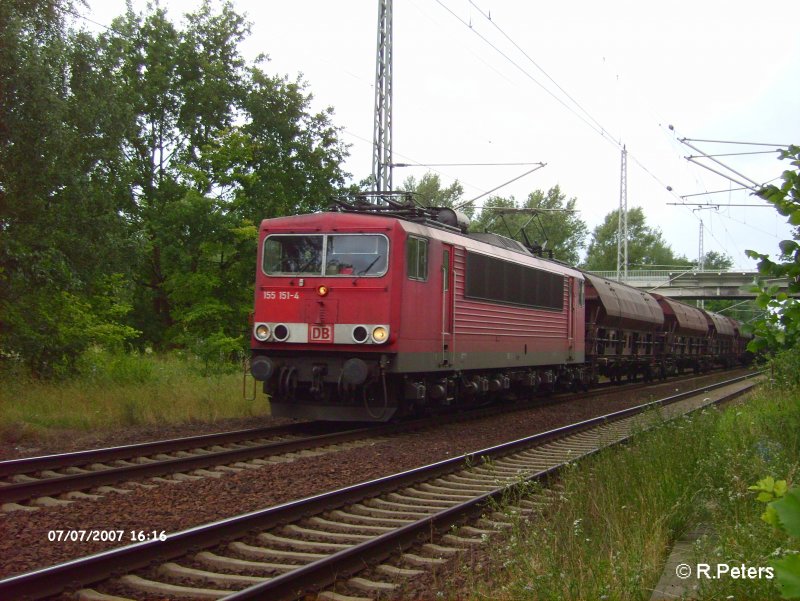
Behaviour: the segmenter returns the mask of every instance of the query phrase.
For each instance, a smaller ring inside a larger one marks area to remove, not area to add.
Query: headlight
[[[375,343],[381,343],[386,342],[388,336],[388,332],[386,328],[382,326],[378,326],[373,329],[372,333],[372,337]]]
[[[265,341],[269,338],[270,334],[270,329],[268,325],[264,324],[259,324],[255,327],[254,334],[256,339],[260,341]]]
[[[359,325],[354,328],[352,332],[352,336],[353,340],[357,343],[362,344],[367,341],[368,337],[368,331],[366,327]]]

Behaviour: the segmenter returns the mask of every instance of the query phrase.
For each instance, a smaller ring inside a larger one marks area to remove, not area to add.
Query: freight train
[[[587,389],[603,377],[612,381],[663,378],[688,370],[699,372],[744,361],[747,340],[735,320],[593,275],[546,257],[518,241],[491,233],[467,233],[466,224],[454,210],[417,207],[410,199],[385,195],[378,204],[363,199],[338,201],[332,211],[263,220],[260,227],[250,365],[252,376],[263,384],[274,416],[341,421],[386,421],[400,417],[562,390]]]

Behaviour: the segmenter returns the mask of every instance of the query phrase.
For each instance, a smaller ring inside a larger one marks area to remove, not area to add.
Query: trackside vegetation
[[[127,427],[202,422],[212,423],[222,419],[264,415],[270,411],[267,397],[260,391],[251,402],[243,396],[241,365],[236,366],[225,360],[204,360],[188,353],[173,352],[165,355],[149,352],[112,353],[93,346],[76,360],[77,374],[68,380],[59,382],[32,378],[21,366],[18,374],[4,372],[0,389],[0,443],[43,437],[58,431],[106,431],[123,429]]]
[[[702,525],[708,533],[695,543],[690,563],[770,568],[780,555],[800,552],[800,539],[762,519],[765,509],[756,485],[767,477],[796,485],[800,460],[800,387],[765,386],[747,400],[723,409],[709,409],[639,434],[633,443],[605,451],[566,470],[554,489],[557,493],[545,507],[541,516],[521,517],[508,508],[503,509],[513,517],[513,528],[497,537],[488,558],[471,557],[455,576],[438,581],[439,597],[512,600],[531,599],[591,599],[648,600],[661,575],[673,543],[684,533]],[[702,599],[781,599],[781,588],[777,578],[746,579],[724,578],[701,580],[698,596]],[[800,355],[795,351],[795,366]]]

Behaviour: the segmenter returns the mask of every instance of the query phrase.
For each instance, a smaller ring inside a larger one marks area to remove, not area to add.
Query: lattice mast
[[[702,219],[700,219],[699,224],[699,238],[698,261],[698,271],[703,271],[704,269],[705,258],[704,251],[704,224]]]
[[[698,262],[698,271],[704,271],[705,256],[704,255],[704,226],[703,221],[704,220],[700,219],[699,228],[699,239]],[[697,300],[697,306],[700,308],[704,308],[704,299]]]
[[[376,70],[373,148],[373,178],[376,192],[388,192],[392,190],[392,0],[379,0]]]
[[[617,281],[626,281],[628,277],[628,220],[627,197],[627,151],[625,146],[623,146],[621,158],[620,198],[618,218],[617,251],[617,269],[616,277]]]

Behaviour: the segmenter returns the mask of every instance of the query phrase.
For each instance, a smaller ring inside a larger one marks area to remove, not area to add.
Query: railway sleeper
[[[70,505],[74,502],[70,500],[61,499],[57,499],[53,497],[48,496],[44,496],[33,499],[31,502],[32,505],[37,505],[43,507],[58,507]]]
[[[521,476],[525,475],[526,469],[519,467],[507,468],[493,464],[490,466],[488,465],[484,467],[471,468],[472,472],[489,477],[494,478],[496,482],[504,485],[510,481],[517,479]]]
[[[364,504],[354,504],[347,508],[351,511],[358,510],[356,511],[367,512],[371,516],[375,515],[401,519],[405,518],[414,519],[418,519],[430,515],[431,512],[417,511],[406,509],[390,509],[374,507]],[[398,507],[398,504],[388,504],[392,507]]]
[[[453,475],[445,476],[432,481],[430,483],[439,486],[451,487],[458,490],[466,490],[479,492],[483,492],[490,489],[495,485],[484,477],[481,480],[464,478],[454,474]]]
[[[432,567],[441,565],[446,563],[449,560],[439,557],[427,557],[412,553],[405,553],[400,556],[401,560],[412,565],[427,567]]]
[[[478,489],[474,489],[461,485],[440,486],[429,483],[422,483],[417,486],[417,489],[422,491],[444,496],[446,498],[454,497],[468,499],[475,496],[473,493],[479,494],[485,491]]]
[[[347,542],[352,545],[374,538],[370,535],[363,535],[351,533],[332,532],[305,527],[294,524],[290,524],[282,528],[292,533],[308,537],[312,540],[319,539],[324,539]]]
[[[413,518],[401,518],[379,517],[357,514],[342,510],[335,510],[330,512],[331,517],[348,520],[356,524],[372,524],[398,527],[415,521]],[[425,514],[420,514],[424,517]]]
[[[311,517],[306,520],[313,525],[327,528],[338,529],[349,531],[368,532],[379,534],[390,532],[396,529],[395,526],[381,526],[373,524],[353,523],[349,523],[345,521],[338,521],[317,517]]]
[[[496,462],[489,467],[494,468],[508,468],[526,470],[534,469],[542,465],[548,466],[552,465],[551,459],[555,459],[562,460],[563,453],[542,453],[523,459],[515,457],[506,457]]]
[[[208,477],[219,478],[224,477],[224,473],[217,471],[213,471],[202,468],[198,469],[192,471],[191,474],[196,475],[203,477]]]
[[[486,528],[494,532],[507,529],[513,527],[513,523],[504,518],[501,520],[490,519],[487,517],[483,517],[475,523],[480,527]]]
[[[451,482],[469,484],[484,487],[496,487],[496,480],[485,476],[481,476],[470,472],[460,472],[458,473],[443,477],[441,480]]]
[[[313,540],[309,540],[294,538],[289,538],[268,533],[261,533],[258,536],[262,541],[286,546],[291,548],[296,547],[308,550],[313,549],[316,551],[329,552],[334,552],[351,547],[352,544],[325,542]]]
[[[442,536],[442,540],[457,546],[469,546],[481,544],[484,540],[480,538],[470,537],[466,537],[454,534],[447,534]]]
[[[323,591],[316,596],[319,601],[374,601],[372,597],[357,597],[346,595],[341,594],[334,591]]]
[[[76,597],[77,601],[134,601],[126,597],[121,597],[100,592],[94,589],[82,589],[76,592]]]
[[[415,504],[432,509],[432,513],[437,512],[444,508],[451,507],[459,501],[449,500],[435,499],[428,496],[416,496],[410,495],[406,490],[396,493],[391,493],[385,496],[389,501],[397,501],[401,503],[405,503],[407,507],[415,507]]]
[[[227,586],[231,585],[242,586],[251,586],[271,579],[266,577],[249,576],[245,575],[214,572],[187,567],[173,562],[169,562],[161,565],[158,569],[158,573],[163,576],[182,580],[187,579],[191,581],[198,581],[202,583],[209,583],[213,586]]]
[[[359,590],[370,593],[390,593],[394,591],[398,588],[398,584],[375,581],[360,577],[355,577],[348,580],[347,584],[352,587]]]
[[[410,510],[416,512],[423,512],[430,514],[440,511],[443,507],[423,504],[422,499],[410,497],[404,497],[395,493],[388,494],[386,499],[378,498],[371,499],[369,502],[384,508],[395,510]],[[413,504],[407,503],[407,501],[415,501]]]
[[[277,563],[248,560],[225,556],[206,551],[202,551],[194,556],[194,560],[201,564],[216,568],[231,570],[275,571],[284,572],[291,571],[302,566]]]
[[[232,594],[236,590],[230,589],[216,589],[189,587],[164,583],[144,578],[134,575],[127,575],[119,578],[118,582],[133,590],[146,593],[169,598],[205,600],[217,600],[224,596]]]
[[[303,562],[302,565],[324,558],[328,554],[296,551],[290,551],[268,547],[263,547],[251,545],[239,541],[228,544],[228,549],[243,556],[261,559],[294,560],[293,561]],[[270,545],[268,540],[263,541]]]
[[[466,494],[457,494],[453,491],[447,490],[444,492],[425,490],[420,489],[423,484],[416,487],[403,489],[398,493],[411,496],[413,498],[420,498],[424,500],[429,500],[433,502],[440,502],[447,503],[451,505],[456,503],[462,500],[472,498],[472,495]]]
[[[424,574],[424,570],[402,568],[388,564],[381,564],[375,568],[376,571],[392,577],[399,577],[403,578],[414,577]]]

